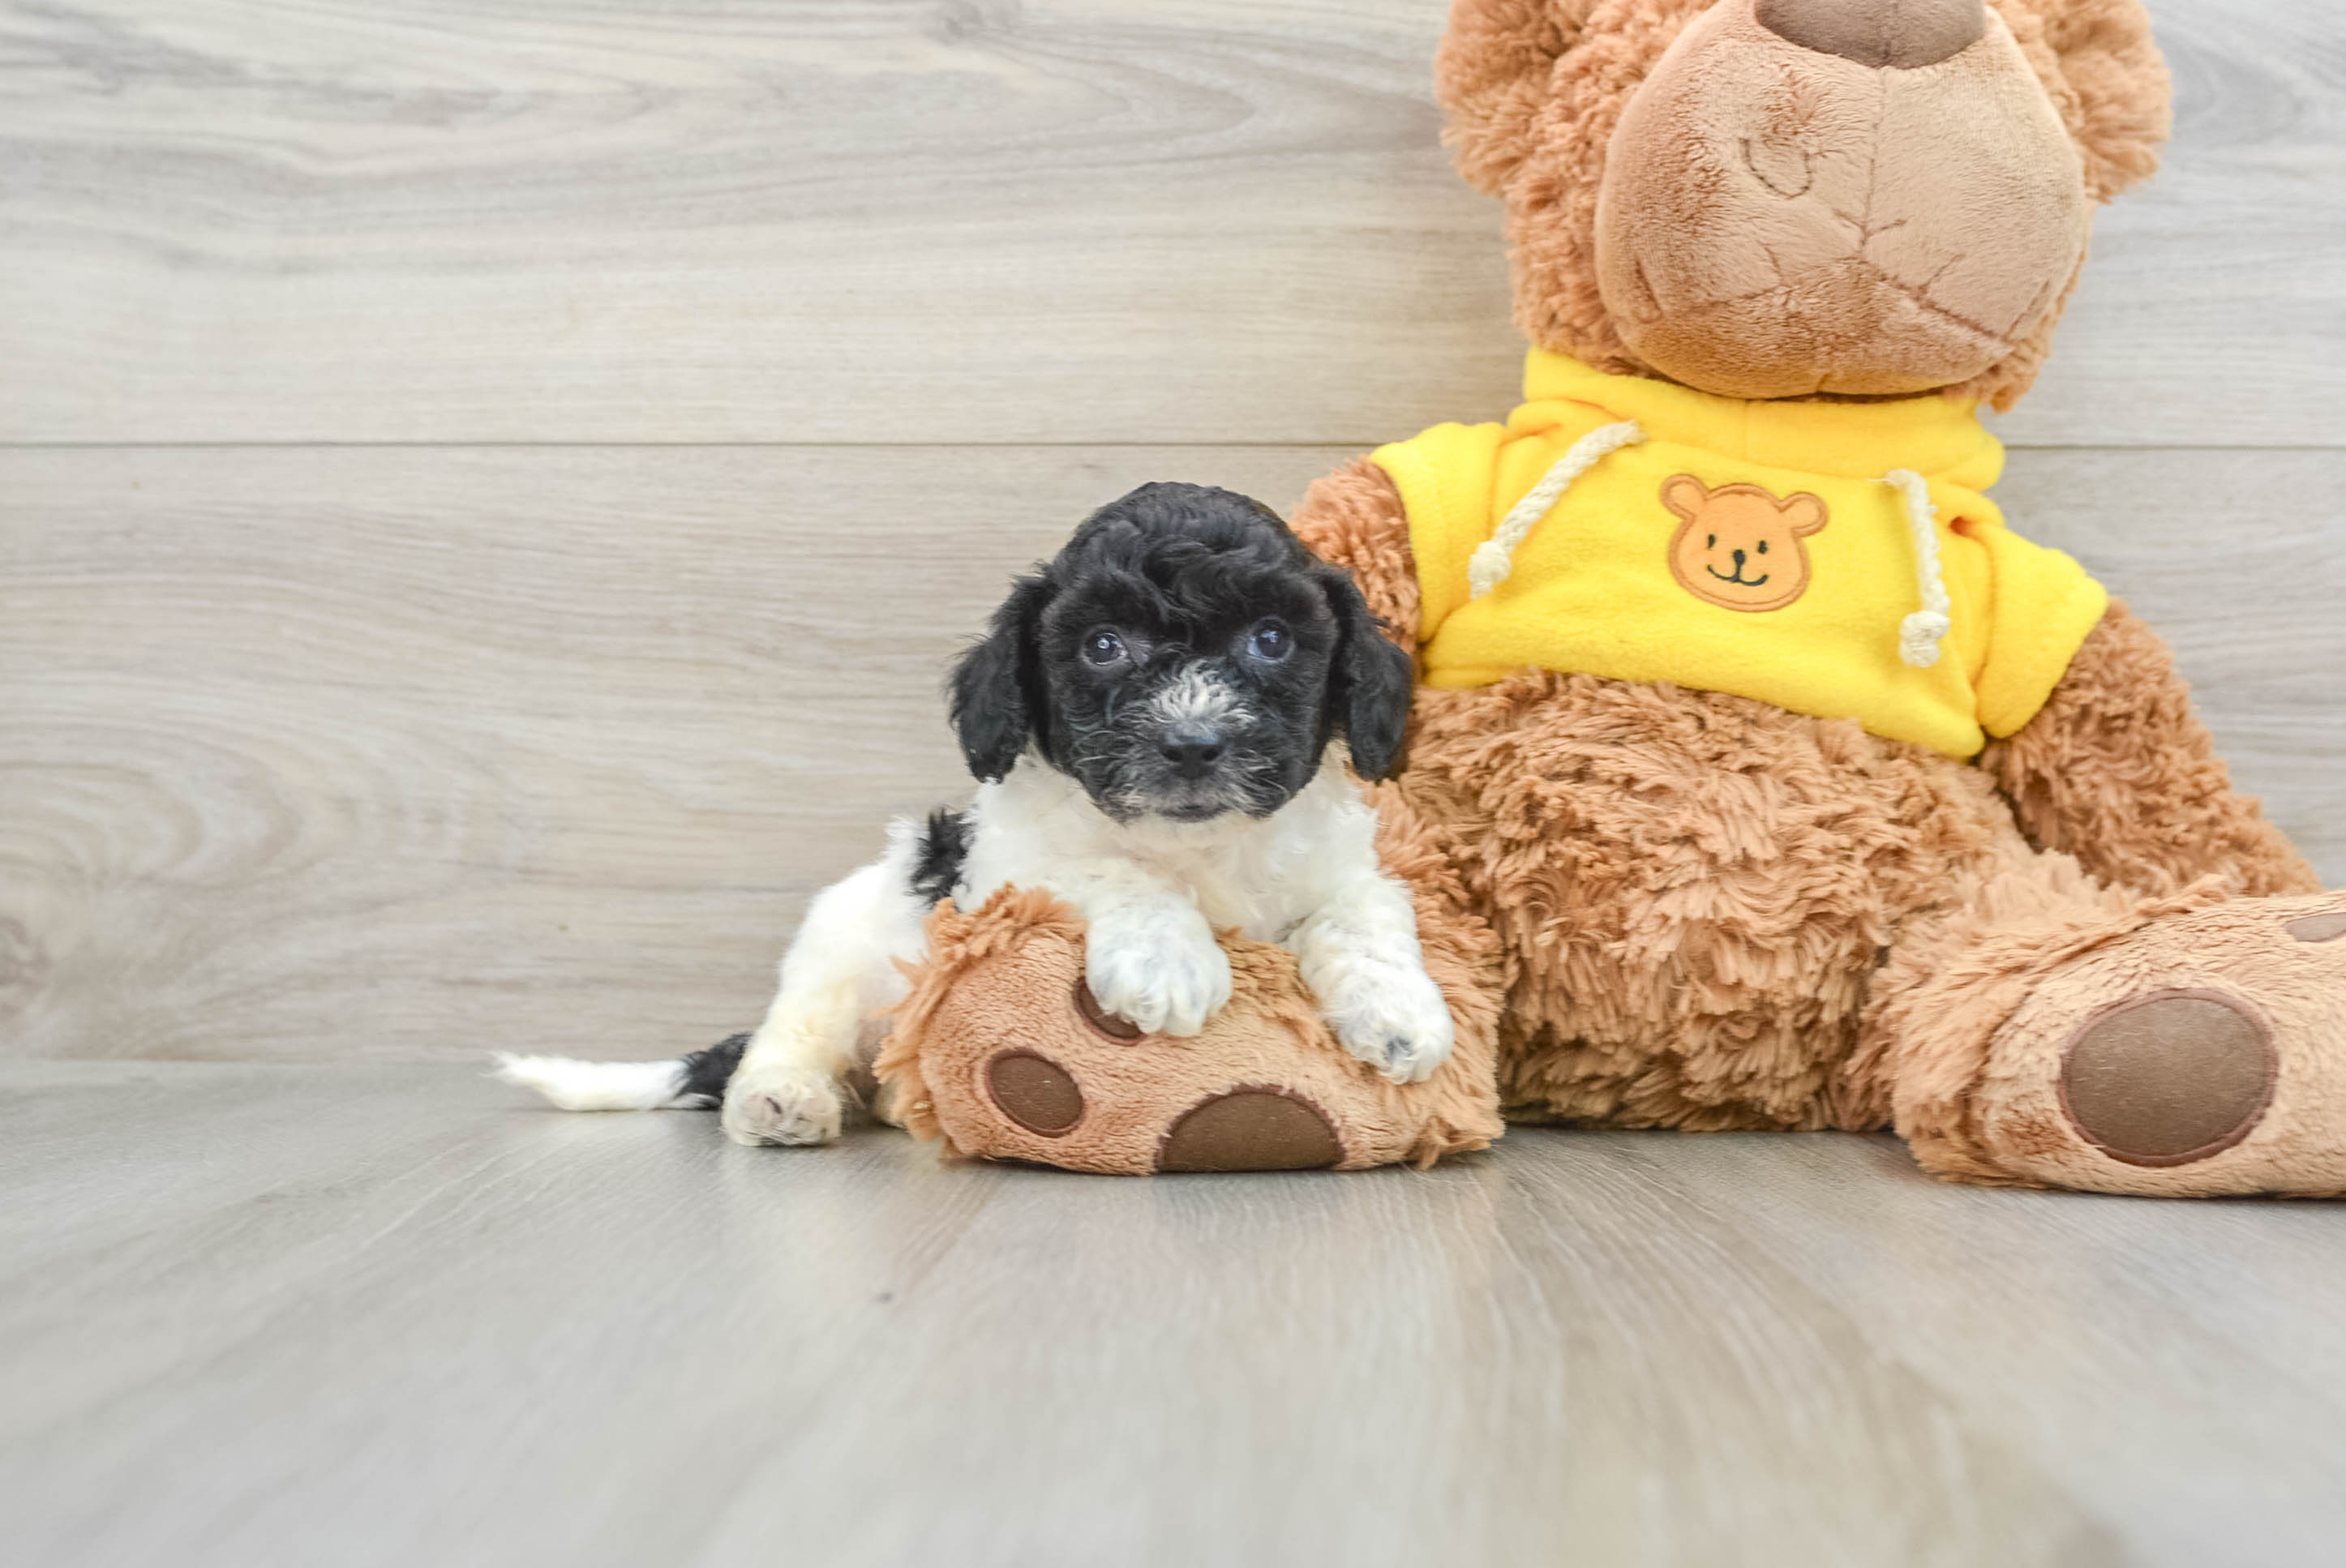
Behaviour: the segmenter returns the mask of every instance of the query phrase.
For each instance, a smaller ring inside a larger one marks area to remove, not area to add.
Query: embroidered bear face
[[[1804,491],[1780,500],[1761,486],[1736,483],[1711,489],[1691,474],[1679,473],[1663,483],[1660,500],[1682,522],[1668,545],[1670,567],[1678,584],[1705,602],[1738,611],[1771,611],[1797,601],[1809,585],[1810,567],[1804,539],[1826,527],[1828,508],[1819,497]]]

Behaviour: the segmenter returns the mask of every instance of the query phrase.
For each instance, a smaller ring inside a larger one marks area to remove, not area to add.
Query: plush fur
[[[2188,686],[2177,674],[2167,647],[2147,626],[2115,601],[2035,720],[2010,738],[1992,743],[1978,760],[2004,794],[2033,843],[2073,855],[2090,874],[2113,885],[2164,893],[2211,874],[2234,895],[2310,893],[2320,887],[2310,865],[2250,799],[2232,791],[2228,769],[2191,711]]]

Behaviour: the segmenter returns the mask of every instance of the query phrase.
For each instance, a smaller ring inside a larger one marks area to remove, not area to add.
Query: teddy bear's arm
[[[1299,538],[1324,559],[1350,569],[1372,612],[1384,624],[1388,636],[1406,650],[1414,651],[1419,621],[1420,592],[1405,510],[1398,488],[1385,471],[1363,456],[1314,482],[1295,511],[1292,526]]]
[[[2066,851],[2103,881],[2141,893],[2168,893],[2206,874],[2222,874],[2233,894],[2269,895],[2319,891],[2320,881],[2304,858],[2264,815],[2256,798],[2235,791],[2164,642],[2115,598],[2042,709],[2019,732],[1988,746],[1979,762],[2010,799],[2023,830],[2039,848]]]

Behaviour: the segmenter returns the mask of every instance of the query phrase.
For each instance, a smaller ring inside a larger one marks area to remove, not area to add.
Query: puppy
[[[1341,764],[1339,741],[1361,777],[1383,778],[1396,763],[1412,688],[1411,659],[1382,635],[1348,574],[1314,557],[1268,507],[1222,489],[1162,483],[1144,486],[1093,514],[1053,561],[1019,581],[950,677],[951,719],[978,788],[967,808],[892,826],[884,855],[818,895],[781,964],[779,993],[755,1034],[678,1061],[633,1064],[508,1057],[502,1074],[576,1110],[722,1105],[725,1132],[742,1144],[818,1145],[840,1130],[845,1076],[885,1035],[880,1013],[905,993],[897,962],[923,956],[925,916],[941,897],[972,909],[1003,885],[1050,889],[1086,919],[1088,985],[1102,1006],[1149,1033],[1194,1035],[1229,997],[1231,981],[1218,927],[1287,946],[1344,1048],[1397,1082],[1423,1080],[1450,1054],[1454,1027],[1442,994],[1423,972],[1411,897],[1377,862],[1373,811]]]

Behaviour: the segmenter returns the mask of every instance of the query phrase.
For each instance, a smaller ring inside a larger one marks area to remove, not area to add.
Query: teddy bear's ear
[[[2083,158],[2089,195],[2105,201],[2153,174],[2171,125],[2171,84],[2140,0],[1994,0],[2025,52],[2042,62],[2041,50],[2051,54],[2068,93],[2055,92],[2056,104]]]
[[[1801,492],[1790,496],[1781,504],[1780,513],[1794,536],[1805,536],[1819,532],[1825,526],[1829,514],[1825,504],[1812,493]]]
[[[1687,473],[1678,473],[1665,481],[1660,492],[1660,497],[1666,508],[1685,522],[1692,522],[1701,512],[1709,498],[1710,492],[1697,477]]]
[[[1486,194],[1498,195],[1513,171],[1535,148],[1534,120],[1552,97],[1548,81],[1556,63],[1580,37],[1597,0],[1453,0],[1449,23],[1436,56],[1435,93],[1450,119],[1446,137],[1456,149],[1458,168],[1468,182]]]

